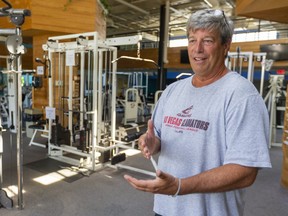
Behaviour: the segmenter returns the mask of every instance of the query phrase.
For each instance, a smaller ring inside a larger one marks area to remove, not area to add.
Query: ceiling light
[[[204,0],[204,1],[208,6],[212,8],[213,6],[208,0]]]
[[[230,4],[232,3],[226,2],[225,3],[228,7],[232,9],[234,7]]]

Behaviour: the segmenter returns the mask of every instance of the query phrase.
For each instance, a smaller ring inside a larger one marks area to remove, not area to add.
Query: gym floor
[[[28,146],[30,139],[24,136],[23,141],[23,160],[24,164],[23,169],[23,187],[24,191],[23,196],[24,207],[21,211],[17,208],[18,202],[16,186],[17,182],[16,149],[16,144],[15,137],[11,138],[8,132],[3,132],[4,142],[3,167],[3,186],[13,201],[13,207],[10,209],[0,208],[0,215],[11,216],[64,216],[68,215],[75,216],[77,215],[82,216],[146,216],[153,215],[153,195],[148,193],[140,192],[135,190],[124,180],[123,175],[128,173],[138,178],[152,178],[151,176],[132,171],[125,169],[116,169],[108,167],[93,173],[83,173],[77,172],[75,176],[69,177],[62,173],[63,169],[71,171],[71,167],[52,159],[47,159],[47,149],[34,146]],[[272,147],[270,151],[273,168],[260,170],[259,174],[255,183],[247,191],[247,201],[245,211],[245,216],[281,216],[287,215],[288,209],[287,201],[288,199],[288,190],[281,186],[280,182],[282,161],[282,149],[279,147]],[[143,158],[139,153],[134,156],[129,156],[123,164],[129,165],[153,172],[153,167],[150,161]],[[41,181],[50,175],[50,183]],[[63,178],[59,180],[59,175]]]

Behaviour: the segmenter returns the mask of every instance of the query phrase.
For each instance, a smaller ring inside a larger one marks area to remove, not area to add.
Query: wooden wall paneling
[[[45,79],[43,75],[39,75],[35,74],[34,76],[38,76],[42,78],[42,88],[33,88],[32,94],[33,108],[44,109],[47,105],[48,107],[48,95],[49,97],[48,88],[48,76],[47,77]],[[33,51],[32,64],[34,69],[36,69],[38,65],[39,66],[43,66],[42,64],[35,62],[35,58],[38,58],[43,59],[45,53],[44,52],[42,48],[42,44],[46,44],[47,40],[50,35],[38,35],[33,37]],[[48,72],[47,70],[46,73],[48,75]]]
[[[9,54],[9,53],[4,42],[2,42],[4,43],[0,42],[0,55],[3,56],[8,56]],[[6,68],[6,59],[2,58],[0,58],[0,68]]]
[[[288,188],[288,101],[286,98],[286,106],[284,118],[284,126],[282,140],[282,145],[283,157],[282,166],[281,179],[281,183],[284,187]],[[287,94],[288,92],[288,85],[287,87]]]
[[[68,0],[55,0],[45,1],[31,0],[32,18],[32,29],[44,30],[49,31],[68,33],[75,33],[91,31],[95,31],[95,27],[96,28],[94,19],[96,14],[96,1],[86,0],[75,0],[70,2],[72,3],[67,4]]]
[[[98,31],[100,36],[104,39],[106,36],[106,29],[105,16],[101,8],[96,0],[75,0],[71,1],[63,0],[51,0],[47,1],[31,0],[9,0],[13,8],[25,9],[29,9],[31,12],[31,17],[27,16],[23,25],[22,24],[23,35],[32,36],[42,34],[46,34],[50,32],[56,32],[61,35],[65,33],[67,34],[74,33],[89,32]],[[9,18],[7,18],[7,22],[1,24],[1,28],[8,28],[15,27],[9,22]],[[0,7],[6,4],[0,2]]]
[[[26,17],[25,22],[21,27],[24,36],[33,38],[33,44],[26,55],[23,55],[23,67],[30,69],[35,68],[40,64],[35,62],[35,57],[43,58],[43,52],[42,45],[45,44],[50,36],[61,35],[85,32],[92,32],[97,31],[99,34],[99,38],[104,39],[106,38],[106,19],[101,7],[98,5],[98,1],[92,0],[75,0],[71,1],[63,0],[51,0],[47,1],[31,0],[11,0],[9,1],[14,9],[29,9],[31,12],[31,17]],[[37,108],[44,109],[48,104],[48,79],[40,75],[43,84],[42,88],[33,88],[32,96],[33,104],[33,108]],[[9,21],[8,17],[3,19],[7,21],[3,23],[1,17],[1,28],[16,28]],[[0,2],[0,7],[7,6],[2,2]]]
[[[288,38],[282,38],[284,39],[270,40],[255,41],[247,42],[236,42],[231,44],[230,51],[235,52],[237,47],[240,47],[241,51],[247,51],[260,52],[260,45],[265,44],[275,44],[284,43],[288,43]]]
[[[232,43],[230,49],[231,52],[236,52],[239,46],[241,52],[246,52],[251,51],[256,53],[260,52],[260,44],[269,44],[288,43],[288,38],[284,38],[286,39],[272,40],[258,41],[248,42],[244,42]],[[168,48],[168,63],[164,65],[165,68],[190,69],[190,64],[182,64],[180,61],[180,54],[181,50],[187,49],[187,47],[177,47],[175,48]],[[152,65],[148,65],[141,62],[126,60],[120,60],[117,64],[118,70],[125,69],[130,69],[151,68]],[[144,58],[152,59],[156,62],[158,62],[158,48],[148,49],[141,50],[141,57]],[[273,64],[272,69],[283,68],[288,68],[288,61],[275,61]],[[126,51],[128,50],[123,51],[119,50],[118,53],[118,57],[126,55],[127,56],[131,56],[136,57],[136,50]],[[260,63],[256,62],[255,65],[257,67],[261,67]]]
[[[177,68],[186,69],[191,69],[191,68],[190,64],[185,64],[181,63],[181,50],[187,50],[187,47],[179,47],[175,48],[168,48],[168,63],[164,65],[166,69],[167,68],[174,68],[179,69]]]

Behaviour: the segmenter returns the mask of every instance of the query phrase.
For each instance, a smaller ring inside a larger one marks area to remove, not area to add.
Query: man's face
[[[221,44],[221,38],[219,33],[214,31],[214,32],[202,29],[199,29],[194,32],[190,31],[188,41],[188,53],[191,66],[195,74],[201,77],[206,78],[212,77],[219,72],[219,71],[223,66],[225,60],[225,56],[227,55],[230,45],[230,43],[226,44]]]

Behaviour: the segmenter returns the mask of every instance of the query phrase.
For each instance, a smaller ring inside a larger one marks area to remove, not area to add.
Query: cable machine
[[[103,110],[105,98],[105,93],[111,93],[111,98],[116,98],[116,65],[111,65],[111,59],[116,59],[117,55],[117,48],[108,45],[103,41],[99,40],[97,31],[88,33],[49,37],[47,43],[43,45],[44,52],[47,52],[50,62],[51,60],[49,82],[49,107],[46,108],[46,116],[49,120],[48,125],[49,136],[48,147],[48,153],[49,157],[79,166],[84,166],[94,171],[103,166],[98,160],[102,154],[102,150],[114,144],[115,138],[116,119],[115,106],[115,100],[112,99],[109,114],[107,114],[108,110]],[[72,154],[77,157],[69,157],[68,154]],[[108,129],[107,124],[112,126]]]
[[[116,129],[116,94],[117,86],[116,79],[117,61],[126,57],[121,57],[117,59],[117,50],[116,46],[138,43],[141,38],[139,35],[119,38],[108,39],[104,41],[100,40],[97,32],[90,32],[86,33],[66,35],[53,37],[49,37],[46,44],[42,46],[50,63],[48,80],[49,90],[49,106],[45,108],[48,121],[48,157],[58,160],[83,168],[95,171],[102,168],[107,165],[108,166],[125,168],[119,164],[126,159],[126,155],[120,152],[120,149],[134,149],[137,138],[147,130],[139,126],[132,128],[137,130],[137,137],[133,136],[132,138],[120,128]],[[151,175],[156,175],[153,173],[131,167],[129,169],[136,170]],[[142,59],[137,56],[137,60]]]

